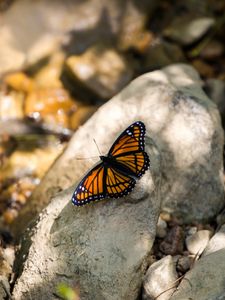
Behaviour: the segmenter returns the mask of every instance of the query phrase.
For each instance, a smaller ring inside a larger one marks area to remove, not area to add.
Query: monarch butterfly
[[[136,180],[140,178],[150,166],[150,161],[148,155],[144,150],[145,145],[144,142],[146,129],[144,123],[140,121],[137,121],[124,130],[115,141],[108,152],[107,156],[100,156],[101,161],[87,173],[78,185],[73,194],[72,199],[72,203],[77,206],[81,206],[93,201],[109,197],[114,198],[122,197],[128,194],[134,187],[136,183]]]

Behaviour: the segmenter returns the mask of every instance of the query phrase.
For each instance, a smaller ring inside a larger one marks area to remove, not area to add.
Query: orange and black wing
[[[125,169],[127,173],[135,177],[141,177],[150,166],[150,161],[148,155],[144,150],[145,146],[145,135],[146,131],[144,123],[139,121],[132,124],[125,130],[122,133],[116,140],[109,151],[108,156],[113,158],[119,165],[122,165],[121,171]]]
[[[137,152],[119,156],[115,157],[116,162],[123,166],[124,166],[129,170],[126,172],[135,177],[141,177],[149,167],[150,165],[150,161],[148,156],[146,152],[142,151],[144,152]]]
[[[127,153],[132,152],[139,152],[144,151],[144,140],[146,131],[144,123],[140,121],[137,121],[129,126],[126,130],[124,130],[121,134],[115,141],[110,149],[108,153],[108,156],[112,156],[114,157],[118,155],[124,155]]]
[[[105,186],[105,169],[103,163],[100,163],[90,170],[86,176],[84,177],[75,190],[72,197],[72,203],[77,206],[81,206],[93,201],[102,199],[106,197]]]
[[[134,187],[136,182],[133,178],[118,171],[113,168],[107,166],[106,171],[106,179],[105,183],[106,191],[106,197],[115,198],[126,196]]]

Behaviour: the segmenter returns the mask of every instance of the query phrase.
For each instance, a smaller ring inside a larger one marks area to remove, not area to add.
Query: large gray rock
[[[178,288],[178,289],[170,299],[171,300],[186,300],[190,299],[207,300],[220,300],[225,299],[225,271],[224,273],[225,265],[225,248],[205,256],[195,263],[193,269],[188,272],[185,276]]]
[[[46,206],[52,195],[61,190],[73,185],[94,162],[89,160],[84,161],[76,160],[76,157],[90,157],[98,155],[92,138],[96,139],[102,153],[106,153],[115,135],[132,122],[139,119],[144,122],[150,135],[160,150],[162,157],[162,177],[161,188],[163,203],[163,209],[179,217],[186,222],[207,220],[215,216],[224,203],[223,168],[222,160],[223,146],[223,132],[220,117],[216,105],[206,96],[201,87],[201,81],[196,71],[188,65],[179,64],[146,74],[136,79],[121,92],[100,108],[74,135],[67,149],[52,167],[27,204],[21,212],[17,222],[13,229],[15,233],[22,233],[29,221],[35,218],[42,208]]]
[[[58,284],[63,282],[72,287],[76,285],[80,292],[80,299],[90,300],[94,299],[103,300],[124,299],[135,300],[140,292],[143,276],[149,262],[151,248],[154,241],[157,221],[160,209],[160,157],[156,148],[147,141],[146,150],[150,155],[152,164],[151,171],[147,171],[135,187],[132,193],[124,199],[108,199],[82,207],[74,207],[70,201],[73,189],[69,189],[55,197],[49,205],[40,215],[39,219],[33,229],[24,236],[20,255],[17,260],[21,275],[17,281],[13,293],[14,299],[58,299],[55,295]],[[25,262],[22,270],[21,263],[25,256]],[[106,142],[111,138],[106,137]]]

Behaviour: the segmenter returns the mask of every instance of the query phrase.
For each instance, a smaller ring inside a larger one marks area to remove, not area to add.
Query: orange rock
[[[11,88],[17,91],[25,92],[26,93],[32,91],[35,85],[32,79],[28,77],[25,73],[21,72],[16,72],[6,75],[4,78],[4,82]]]
[[[76,102],[72,101],[69,95],[65,89],[61,88],[44,88],[42,89],[37,89],[32,92],[28,94],[25,104],[25,115],[36,118],[37,115],[42,118],[45,122],[50,123],[59,124],[60,126],[67,127],[69,126],[69,114],[76,111],[77,107]]]

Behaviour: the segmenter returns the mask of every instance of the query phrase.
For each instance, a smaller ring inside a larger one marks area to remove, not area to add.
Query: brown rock
[[[184,244],[184,234],[183,229],[179,226],[175,226],[171,228],[164,240],[160,245],[160,249],[163,253],[173,255],[177,254],[181,254],[183,252]]]
[[[76,110],[76,104],[71,99],[68,93],[65,89],[59,88],[44,88],[42,89],[37,89],[32,92],[28,94],[25,104],[25,113],[27,116],[35,118],[40,117],[46,122],[60,125],[64,127],[69,127],[69,115],[72,111]]]
[[[192,64],[194,68],[198,71],[201,76],[209,78],[211,78],[215,76],[213,67],[206,63],[202,60],[198,59],[196,59],[192,61]]]
[[[106,46],[100,45],[95,45],[87,50],[84,54],[71,56],[66,60],[65,69],[65,76],[73,83],[76,94],[83,94],[87,93],[88,98],[91,96],[86,92],[92,93],[95,97],[99,98],[107,99],[111,97],[121,90],[131,79],[133,75],[133,71],[125,57],[114,49]],[[79,89],[82,85],[83,90]]]

